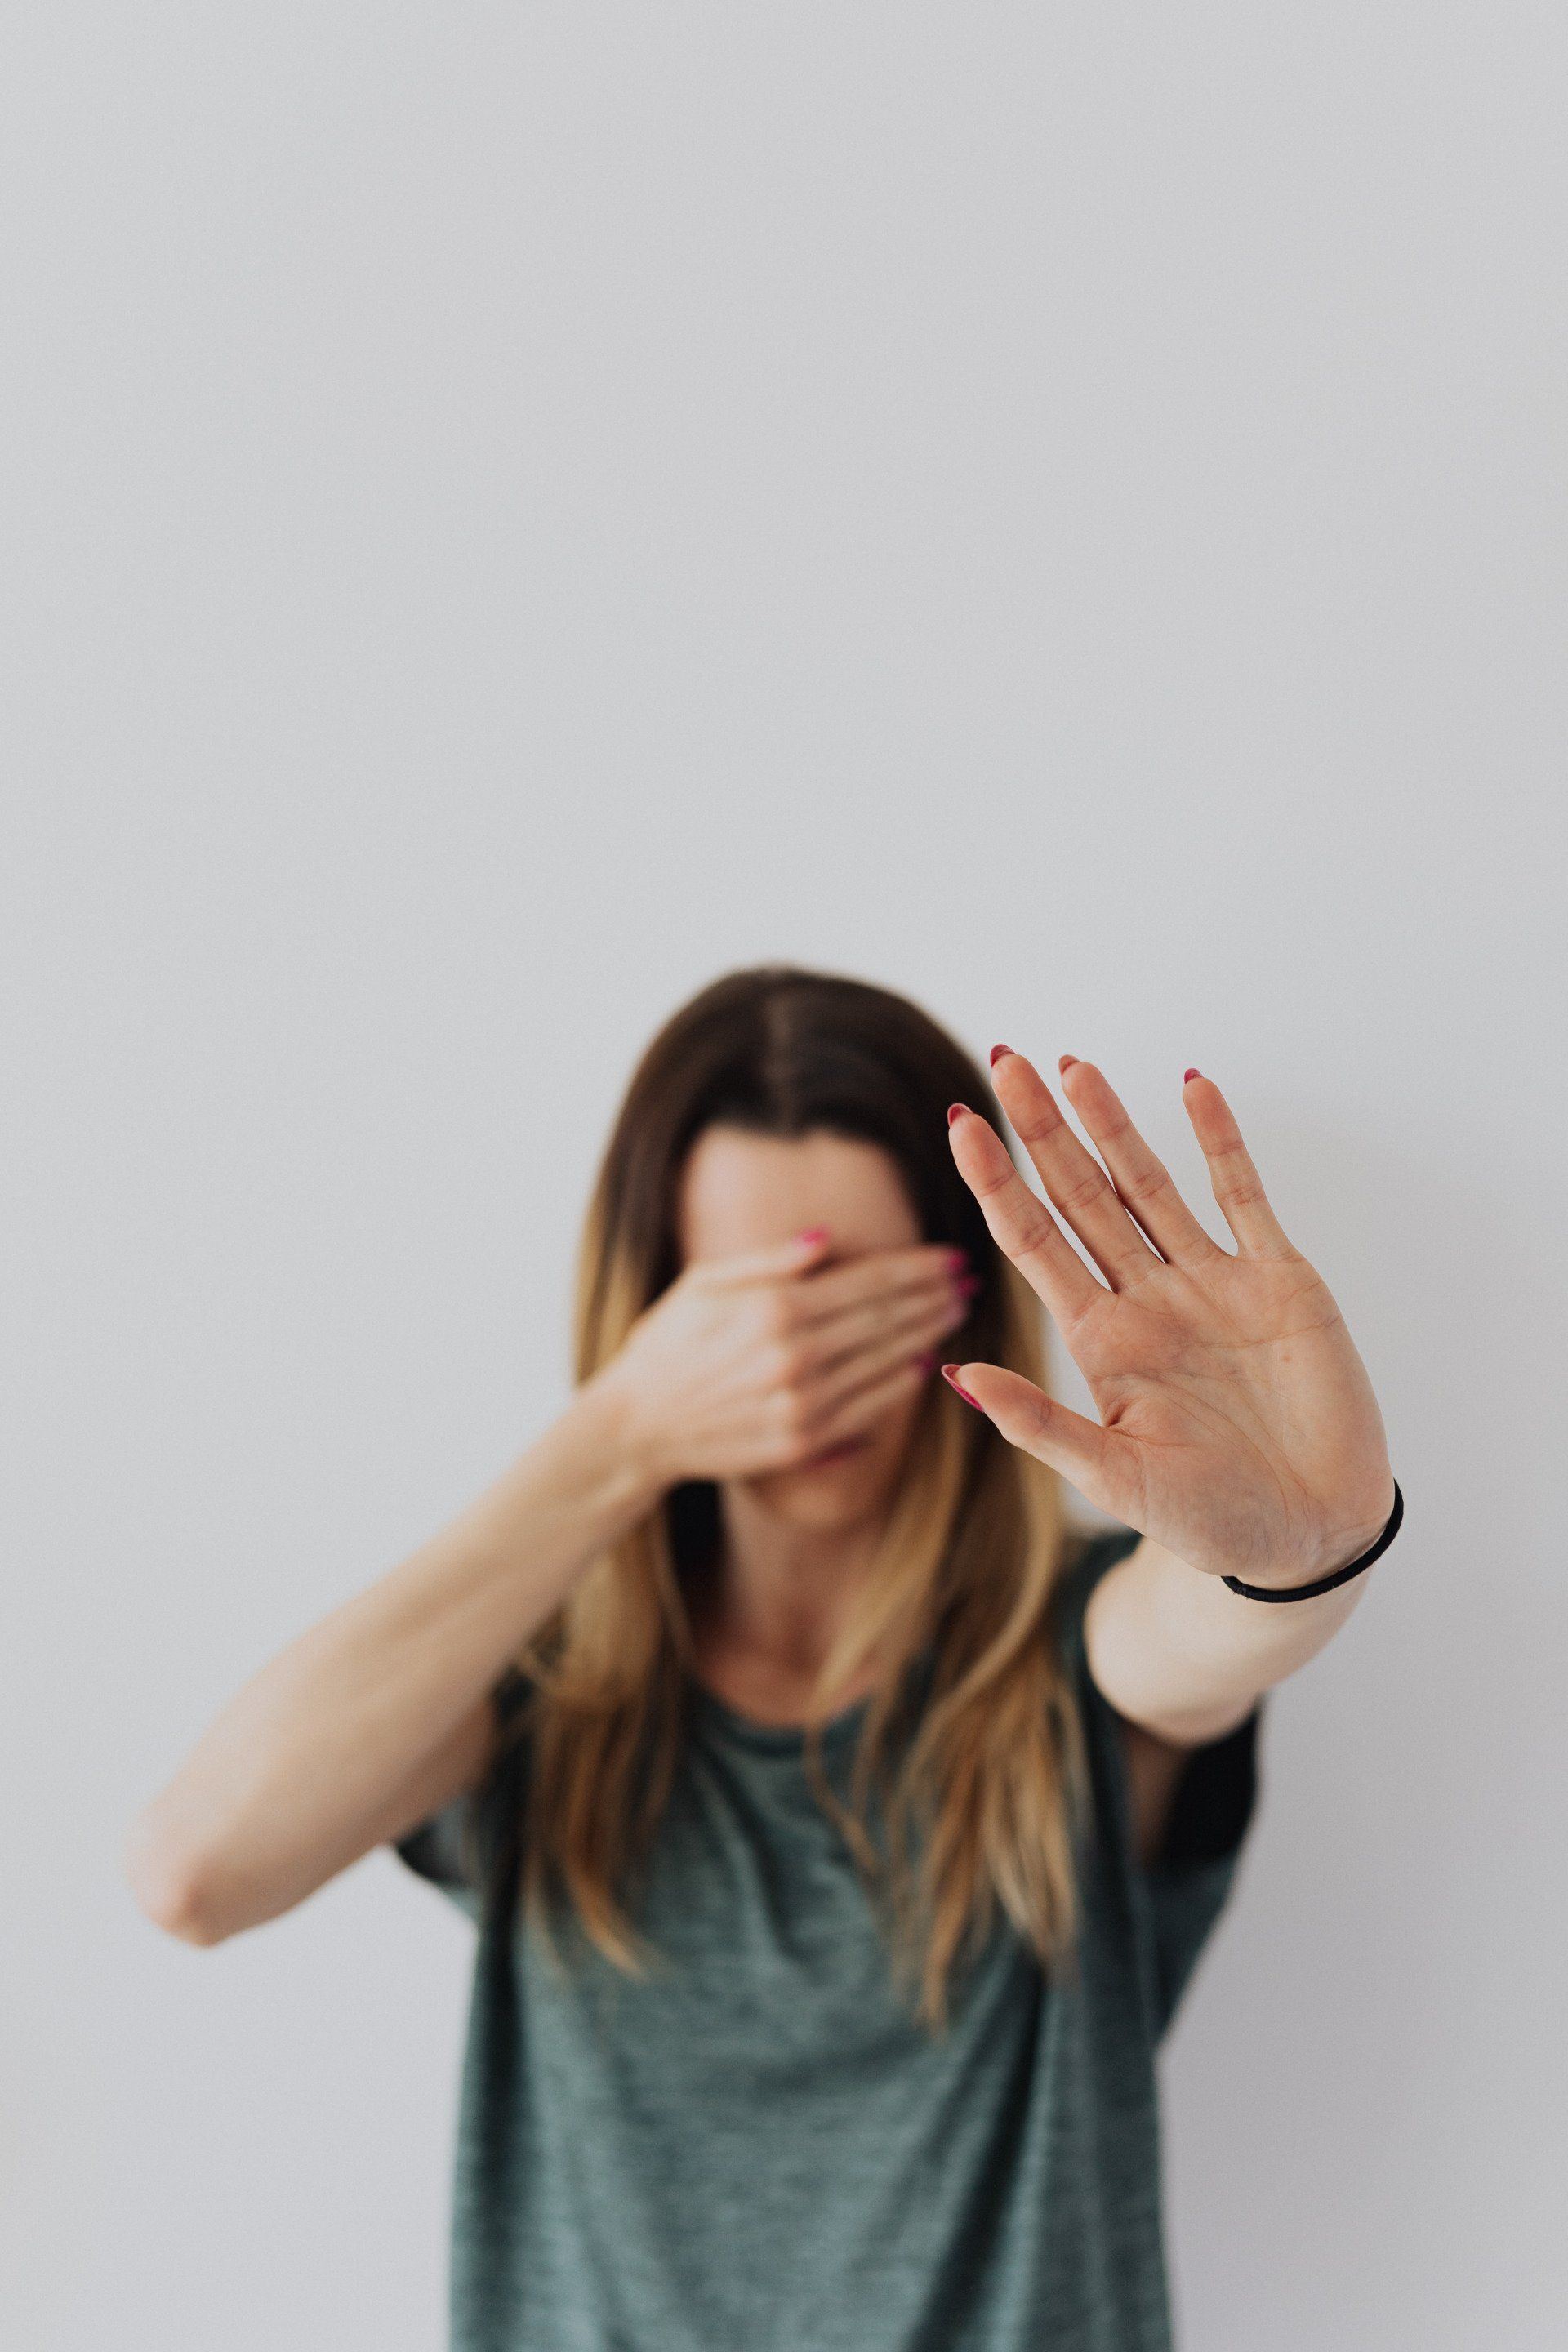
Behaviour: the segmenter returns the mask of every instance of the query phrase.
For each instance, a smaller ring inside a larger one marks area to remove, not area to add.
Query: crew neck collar
[[[687,1685],[693,1723],[723,1741],[763,1754],[800,1757],[805,1751],[805,1726],[768,1724],[742,1713],[689,1672]],[[825,1753],[842,1748],[858,1734],[870,1710],[874,1695],[869,1693],[823,1723],[819,1737]],[[924,1701],[935,1665],[935,1648],[929,1645],[918,1654],[912,1673],[918,1699]]]
[[[705,1684],[689,1676],[689,1687],[694,1720],[725,1740],[760,1753],[798,1757],[804,1753],[805,1736],[805,1726],[766,1724],[736,1709]],[[868,1695],[829,1718],[821,1726],[820,1738],[824,1750],[837,1748],[858,1730],[871,1705]]]

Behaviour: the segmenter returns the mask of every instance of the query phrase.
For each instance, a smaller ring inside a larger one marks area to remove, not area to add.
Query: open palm
[[[1366,1371],[1327,1285],[1280,1230],[1220,1088],[1191,1072],[1183,1097],[1237,1253],[1220,1248],[1196,1219],[1097,1066],[1064,1056],[1062,1087],[1105,1164],[1074,1134],[1033,1065],[1006,1047],[993,1053],[996,1092],[1053,1204],[1101,1273],[1098,1280],[983,1116],[956,1105],[949,1118],[952,1152],[997,1244],[1043,1300],[1088,1383],[1101,1421],[1088,1421],[1002,1366],[961,1365],[959,1381],[1009,1441],[1067,1475],[1090,1501],[1199,1570],[1279,1586],[1307,1580],[1346,1563],[1374,1539],[1393,1509],[1394,1484],[1380,1411]]]

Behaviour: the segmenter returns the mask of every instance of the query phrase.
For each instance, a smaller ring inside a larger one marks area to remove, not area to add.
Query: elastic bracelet
[[[1394,1505],[1388,1520],[1374,1544],[1362,1556],[1336,1571],[1308,1584],[1293,1588],[1275,1589],[1251,1585],[1226,1574],[1220,1580],[1237,1593],[1252,1600],[1273,1602],[1300,1601],[1326,1592],[1364,1570],[1384,1553],[1394,1538],[1402,1519],[1404,1505],[1401,1491],[1395,1478]]]

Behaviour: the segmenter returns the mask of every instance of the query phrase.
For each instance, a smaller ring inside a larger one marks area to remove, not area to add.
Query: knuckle
[[[1106,1179],[1097,1171],[1088,1169],[1063,1184],[1059,1198],[1061,1206],[1068,1211],[1084,1211],[1099,1202],[1108,1188]]]
[[[1170,1180],[1166,1169],[1157,1160],[1152,1160],[1138,1168],[1130,1175],[1122,1188],[1123,1197],[1131,1202],[1145,1202],[1154,1198],[1168,1187]]]
[[[1230,1206],[1249,1206],[1262,1202],[1264,1194],[1257,1171],[1244,1148],[1238,1144],[1227,1147],[1215,1156],[1213,1181],[1216,1198]]]
[[[1047,1144],[1067,1124],[1048,1108],[1027,1116],[1022,1124],[1015,1120],[1015,1130],[1026,1148]]]
[[[781,1339],[788,1330],[787,1311],[781,1294],[768,1293],[757,1301],[755,1308],[756,1327],[764,1339],[774,1340]]]
[[[1055,1232],[1052,1222],[1037,1204],[1020,1213],[1016,1231],[1008,1245],[1009,1255],[1029,1256],[1047,1247]]]
[[[794,1444],[801,1442],[810,1433],[811,1415],[805,1398],[797,1391],[792,1390],[784,1392],[780,1401],[779,1417],[782,1433],[788,1443]]]
[[[966,1177],[965,1181],[976,1201],[982,1203],[998,1194],[1006,1192],[1013,1185],[1020,1183],[1018,1173],[1010,1158],[1004,1152],[998,1154],[998,1161],[990,1166],[988,1172]]]

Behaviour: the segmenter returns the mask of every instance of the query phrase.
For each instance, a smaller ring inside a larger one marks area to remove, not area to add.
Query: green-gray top
[[[1053,1983],[1005,1921],[956,1992],[948,2035],[933,2041],[892,1986],[886,1948],[850,1856],[805,1780],[798,1731],[758,1726],[695,1687],[691,1731],[636,1916],[673,1968],[638,1981],[594,1954],[563,1981],[512,1920],[512,1885],[483,1866],[488,1825],[516,1815],[527,1765],[523,1740],[472,1802],[461,1799],[403,1837],[396,1852],[465,1908],[479,1928],[455,2168],[450,2284],[452,2352],[1165,2352],[1172,2342],[1163,2227],[1155,2049],[1229,1890],[1256,1803],[1260,1706],[1237,1731],[1193,1754],[1158,1862],[1145,1868],[1133,1853],[1117,1718],[1087,1672],[1082,1607],[1096,1579],[1140,1538],[1119,1528],[1073,1542],[1059,1629],[1088,1736],[1095,1823],[1081,1846],[1084,1927],[1078,1981]],[[827,1726],[823,1752],[843,1790],[865,1701]],[[497,1691],[503,1719],[526,1686],[512,1675]]]

